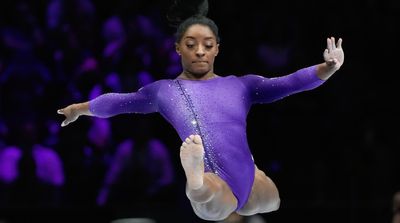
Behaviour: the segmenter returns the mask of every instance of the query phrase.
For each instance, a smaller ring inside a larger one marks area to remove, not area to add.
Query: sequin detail
[[[183,85],[179,80],[175,80],[180,92],[181,92],[182,100],[184,100],[189,113],[190,113],[190,123],[192,124],[194,132],[200,136],[202,140],[204,149],[205,151],[204,159],[205,171],[208,172],[213,172],[213,173],[218,175],[218,171],[216,167],[218,166],[216,157],[215,156],[215,151],[209,138],[207,132],[202,129],[199,118],[198,112],[197,112],[190,95],[188,94],[187,90],[188,89],[183,87]]]

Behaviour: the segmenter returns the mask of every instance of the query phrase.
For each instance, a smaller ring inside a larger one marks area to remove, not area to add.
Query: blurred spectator
[[[16,144],[3,144],[0,148],[0,179],[5,197],[1,196],[3,206],[5,201],[11,206],[15,205],[18,206],[24,204],[40,206],[53,207],[61,205],[61,189],[65,180],[62,160],[58,153],[54,149],[56,148],[50,146],[56,146],[54,140],[42,144],[39,132],[41,131],[37,124],[30,124],[23,126],[23,133],[27,135],[21,140],[24,141]],[[43,135],[54,137],[53,135],[43,131]],[[44,146],[46,144],[49,146]]]
[[[169,192],[174,181],[174,170],[169,152],[165,145],[160,140],[152,138],[147,141],[140,140],[136,145],[132,139],[127,139],[119,145],[114,155],[104,179],[103,185],[100,191],[97,199],[97,203],[102,206],[108,204],[114,206],[130,206],[133,204],[138,204],[144,201],[148,202],[157,201],[167,201]]]
[[[14,130],[14,128],[21,128],[23,123],[28,121],[38,119],[39,113],[48,114],[45,99],[46,89],[52,81],[51,75],[48,69],[33,51],[34,43],[30,37],[17,28],[13,27],[8,29],[3,29],[2,36],[3,43],[9,53],[8,59],[3,72],[0,76],[0,101],[2,110],[2,114],[10,127]]]
[[[111,64],[114,64],[122,59],[122,48],[126,42],[126,33],[124,25],[121,19],[117,16],[112,16],[107,18],[103,25],[102,30],[102,36],[104,40],[104,49],[102,54],[105,59],[109,60]]]
[[[111,155],[115,149],[115,143],[112,134],[110,120],[104,119],[92,118],[89,130],[87,134],[87,141],[83,144],[83,148],[74,148],[81,150],[81,157],[75,157],[75,162],[78,162],[79,167],[74,175],[69,179],[73,181],[71,191],[73,195],[74,202],[79,202],[83,205],[89,205],[89,207],[96,207],[96,199],[97,193],[102,184],[105,172],[110,162],[112,156]]]
[[[33,146],[32,154],[35,161],[36,171],[36,175],[42,184],[42,188],[45,190],[42,194],[42,199],[43,204],[52,207],[58,207],[63,205],[64,199],[64,190],[66,178],[65,166],[63,158],[60,152],[60,139],[59,141],[60,125],[54,119],[48,119],[44,125],[45,130],[41,130],[40,142]]]
[[[4,122],[0,118],[0,208],[6,207],[10,205],[12,200],[12,191],[15,186],[15,182],[19,176],[19,167],[18,169],[19,162],[22,156],[22,150],[18,147],[7,144],[8,131],[7,127]]]
[[[32,153],[33,158],[35,163],[35,170],[36,176],[40,183],[38,203],[39,205],[43,205],[47,207],[60,207],[62,200],[62,188],[65,182],[64,170],[63,163],[58,153],[54,151],[54,149],[38,144],[33,146]]]
[[[22,152],[21,149],[15,146],[3,146],[4,147],[0,147],[0,181],[4,183],[5,184],[11,184],[15,182],[19,175],[18,163],[22,156]]]

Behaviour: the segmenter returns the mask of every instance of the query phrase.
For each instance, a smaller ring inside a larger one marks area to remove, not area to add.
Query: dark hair
[[[220,40],[218,32],[218,28],[214,21],[207,17],[208,11],[208,0],[174,0],[174,4],[170,8],[167,14],[167,18],[170,25],[177,28],[175,35],[176,39],[176,42],[180,42],[184,34],[189,27],[195,24],[199,24],[204,25],[209,27],[215,36],[218,44]]]

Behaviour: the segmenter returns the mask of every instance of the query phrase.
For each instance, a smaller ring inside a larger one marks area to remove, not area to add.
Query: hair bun
[[[186,19],[192,16],[198,15],[202,16],[206,16],[208,13],[208,1],[206,0],[174,0],[174,4],[170,7],[168,12],[167,14],[167,18],[170,24],[171,25],[175,27],[177,26]]]

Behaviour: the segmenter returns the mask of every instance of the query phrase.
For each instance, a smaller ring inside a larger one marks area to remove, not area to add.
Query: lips
[[[208,61],[194,61],[191,63],[208,63]]]

